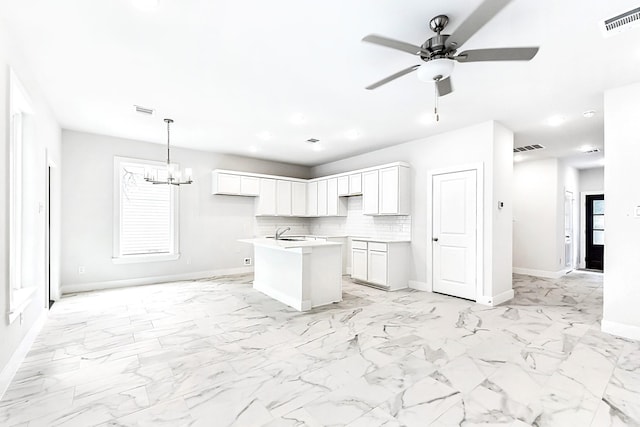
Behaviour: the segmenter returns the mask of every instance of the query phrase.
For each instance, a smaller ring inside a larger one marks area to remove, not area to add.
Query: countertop
[[[364,237],[360,237],[352,236],[351,239],[353,241],[365,241],[370,242],[391,243],[411,243],[411,241],[406,239],[394,239],[384,238]]]
[[[271,238],[261,237],[263,238],[243,239],[239,239],[240,242],[254,244],[254,245],[285,249],[307,247],[330,246],[341,246],[342,244],[338,242],[334,242],[313,240],[302,240],[298,241],[278,240]]]

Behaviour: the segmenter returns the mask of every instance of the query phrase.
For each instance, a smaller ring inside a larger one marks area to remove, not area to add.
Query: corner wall
[[[404,161],[411,165],[411,192],[412,196],[411,219],[412,258],[410,280],[426,286],[428,274],[428,246],[432,242],[427,240],[427,213],[429,208],[427,201],[428,171],[455,166],[483,163],[485,175],[484,186],[484,232],[485,238],[484,263],[484,280],[485,288],[483,297],[487,301],[498,295],[511,292],[511,274],[510,255],[500,259],[499,254],[510,254],[512,242],[510,232],[511,226],[510,207],[513,203],[510,185],[512,170],[513,133],[501,125],[492,121],[418,140],[412,141],[334,162],[312,168],[312,175],[316,177],[383,164],[393,161]],[[505,201],[506,210],[498,212],[497,200]]]
[[[640,258],[640,214],[640,194],[638,161],[640,154],[640,82],[631,85],[606,91],[604,99],[605,127],[605,147],[606,151],[604,175],[604,188],[606,196],[606,223],[604,264],[604,283],[603,287],[604,307],[602,325],[602,331],[637,340],[640,339],[640,318],[637,311],[640,306],[640,268],[638,262]]]
[[[62,157],[65,166],[62,177],[63,194],[62,203],[62,290],[67,292],[158,281],[192,278],[213,274],[225,274],[250,270],[243,265],[243,258],[252,257],[253,249],[250,245],[240,243],[236,239],[253,237],[258,227],[254,210],[254,197],[211,195],[211,171],[217,168],[307,178],[310,171],[307,167],[186,149],[172,148],[172,158],[183,167],[192,167],[194,175],[194,183],[180,188],[179,222],[180,232],[180,258],[175,261],[152,262],[131,264],[116,264],[112,263],[113,221],[113,156],[163,160],[167,150],[162,145],[93,134],[64,130],[62,134]],[[86,273],[79,275],[81,265]]]

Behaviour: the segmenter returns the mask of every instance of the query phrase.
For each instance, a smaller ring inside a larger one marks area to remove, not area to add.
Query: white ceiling
[[[427,20],[441,12],[450,16],[449,33],[479,4],[481,0],[320,0],[160,0],[159,9],[146,13],[132,6],[131,0],[90,1],[82,0],[1,0],[0,15],[28,61],[62,128],[162,143],[166,142],[163,117],[173,117],[172,145],[313,165],[492,119],[497,120],[516,132],[516,145],[539,143],[548,148],[527,157],[576,156],[580,145],[588,144],[603,147],[603,91],[639,80],[640,63],[640,27],[606,40],[599,31],[598,21],[639,6],[635,0],[513,1],[464,45],[464,49],[515,46],[540,46],[540,53],[530,62],[457,64],[452,76],[455,92],[440,99],[440,123],[423,124],[420,119],[432,111],[434,102],[433,86],[409,75],[371,92],[363,87],[420,61],[408,54],[361,42],[362,37],[372,32],[420,45],[431,34]],[[149,119],[133,112],[133,104],[157,109],[157,114]],[[563,126],[549,127],[544,120],[559,113],[568,119]],[[311,137],[319,138],[321,151],[315,151],[305,140]],[[298,125],[290,122],[292,114],[303,114],[307,122]],[[584,110],[597,110],[594,118],[581,117]],[[347,133],[356,130],[361,136],[355,140],[347,139]],[[267,142],[257,136],[266,131],[273,137]]]

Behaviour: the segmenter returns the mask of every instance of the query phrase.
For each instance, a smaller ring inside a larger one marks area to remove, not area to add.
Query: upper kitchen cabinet
[[[362,173],[363,214],[368,215],[379,215],[379,204],[378,200],[379,194],[379,174],[378,170],[373,170]]]
[[[402,165],[395,165],[393,166],[367,171],[362,173],[363,214],[368,215],[410,215],[409,167]]]
[[[346,199],[339,197],[338,186],[338,178],[330,178],[326,181],[327,183],[327,216],[346,216],[347,210],[347,203]]]
[[[361,195],[362,193],[362,173],[353,173],[355,174],[351,174],[348,176],[349,184],[349,195]]]
[[[291,183],[291,215],[299,217],[306,216],[307,200],[307,184],[304,182],[295,182],[295,181]]]
[[[277,214],[277,201],[276,196],[277,192],[276,179],[260,178],[260,193],[257,199],[256,215],[263,216],[273,216]]]
[[[212,172],[212,194],[248,196],[258,196],[260,188],[260,181],[257,177],[246,175],[232,171],[216,170]]]
[[[310,182],[306,184],[307,188],[306,207],[306,215],[312,217],[318,216],[318,181]]]
[[[402,166],[394,166],[385,168],[379,170],[379,215],[410,215],[409,168]]]
[[[317,214],[319,216],[327,216],[328,198],[328,193],[327,180],[318,181],[318,200],[317,205],[318,209]]]
[[[279,216],[292,216],[292,182],[285,180],[276,180],[276,214]]]

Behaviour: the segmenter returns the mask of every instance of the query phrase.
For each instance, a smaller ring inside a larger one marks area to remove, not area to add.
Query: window
[[[34,122],[30,117],[34,114],[29,96],[11,68],[9,80],[9,214],[9,296],[8,319],[11,324],[22,312],[30,302],[35,292],[38,281],[36,265],[38,261],[33,257],[39,255],[33,250],[24,250],[38,235],[37,227],[38,223],[33,221],[33,217],[25,217],[24,213],[30,213],[32,198],[28,195],[29,191],[25,194],[25,183],[29,185],[29,173],[33,173],[33,162],[34,142],[33,138]],[[33,190],[27,186],[27,190]]]
[[[593,245],[604,245],[604,200],[593,200],[592,210],[593,212],[592,220],[593,236]]]
[[[175,260],[179,258],[178,243],[178,224],[177,191],[176,186],[149,183],[144,180],[145,173],[152,173],[160,177],[166,173],[166,163],[116,157],[114,163],[114,250],[113,259],[115,263],[141,262]]]

